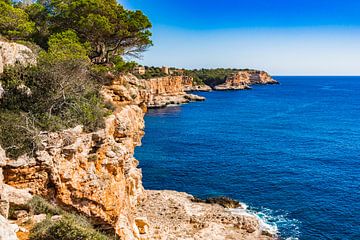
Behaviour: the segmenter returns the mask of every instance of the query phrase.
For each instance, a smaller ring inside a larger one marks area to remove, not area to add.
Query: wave
[[[289,218],[287,213],[283,211],[276,211],[266,208],[261,208],[259,209],[251,207],[242,202],[240,207],[235,209],[230,209],[231,213],[238,215],[255,216],[259,221],[261,230],[266,231],[274,235],[278,235],[280,239],[289,240],[300,240],[300,226],[301,222],[298,220]]]

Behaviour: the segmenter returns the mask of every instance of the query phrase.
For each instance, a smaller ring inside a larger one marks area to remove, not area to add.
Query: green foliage
[[[30,201],[28,204],[29,210],[30,210],[32,214],[36,215],[41,214],[46,214],[50,216],[59,215],[61,215],[65,213],[66,212],[59,207],[55,205],[50,203],[43,198],[39,196],[34,196]]]
[[[214,86],[225,82],[226,78],[240,70],[240,69],[220,68],[216,69],[202,69],[196,70],[198,69],[192,70],[187,70],[185,73],[186,75],[191,76],[194,78],[194,83],[201,84],[206,84],[210,86]]]
[[[12,111],[5,109],[0,108],[0,145],[5,148],[8,157],[17,157],[23,154],[28,153],[32,153],[38,148],[39,144],[38,133],[39,133],[38,129],[34,125],[34,121],[29,114],[15,110],[16,111]]]
[[[25,39],[31,36],[31,35],[35,30],[35,23],[30,20],[28,15],[23,9],[15,7],[11,5],[10,1],[0,1],[0,34],[9,38],[10,39]]]
[[[151,67],[145,66],[145,69],[146,71],[144,75],[135,74],[138,78],[143,79],[148,79],[160,77],[164,77],[167,76],[162,70],[161,68],[152,66]]]
[[[135,11],[127,10],[115,0],[52,0],[40,1],[30,4],[13,4],[9,1],[1,1],[0,2],[0,34],[12,39],[22,39],[34,41],[44,49],[48,49],[49,40],[54,34],[67,32],[69,30],[79,37],[80,42],[88,51],[88,55],[91,59],[93,63],[101,64],[114,62],[115,57],[125,55],[138,56],[142,52],[152,45],[150,28],[151,24],[148,18],[140,11]],[[66,36],[73,38],[75,36]]]
[[[100,85],[90,76],[90,61],[87,55],[87,49],[80,43],[76,34],[70,30],[66,32],[55,34],[49,38],[49,50],[41,52],[37,66],[17,66],[6,68],[0,79],[6,94],[0,102],[1,120],[1,131],[0,144],[8,151],[11,156],[16,157],[25,153],[33,153],[37,146],[36,141],[39,131],[57,131],[76,126],[80,124],[84,126],[85,131],[92,131],[104,127],[104,117],[108,115],[109,110],[107,110],[99,93]]]
[[[114,68],[117,73],[123,73],[132,71],[135,67],[136,67],[137,63],[133,61],[128,62],[124,61],[124,60],[121,56],[117,56],[113,58],[113,62],[115,66]]]
[[[50,61],[54,60],[55,62],[62,61],[89,61],[88,54],[90,47],[88,43],[82,44],[76,33],[72,30],[68,30],[63,32],[52,35],[49,39],[48,43],[49,47],[46,55],[39,56],[42,61]]]
[[[115,240],[118,238],[116,236],[110,237],[98,231],[86,217],[75,213],[71,213],[54,204],[39,196],[34,196],[31,201],[27,205],[29,209],[31,214],[47,214],[47,219],[35,225],[30,231],[30,240],[56,240],[60,239],[65,240]],[[62,217],[57,220],[51,220],[51,216],[59,215]]]
[[[116,0],[49,0],[26,4],[0,0],[0,35],[12,39],[20,40],[28,46],[29,42],[39,55],[37,66],[15,66],[7,68],[0,76],[0,81],[5,91],[5,95],[0,101],[0,143],[13,158],[25,153],[33,153],[39,147],[38,136],[40,131],[57,131],[73,127],[80,124],[84,125],[85,131],[93,131],[104,126],[104,118],[110,112],[106,108],[99,93],[100,81],[106,81],[109,74],[116,74],[130,71],[135,67],[136,63],[123,61],[122,55],[137,55],[151,45],[150,32],[151,24],[146,16],[140,11],[132,11],[124,9]],[[155,71],[149,71],[149,76],[162,76],[161,72]],[[33,43],[38,44],[43,50],[36,49]]]
[[[44,43],[51,34],[71,30],[75,32],[80,38],[82,44],[90,43],[91,49],[89,56],[94,63],[111,63],[115,56],[120,56],[126,54],[133,55],[137,55],[142,52],[148,47],[152,45],[150,32],[151,24],[147,17],[140,11],[132,11],[124,9],[122,5],[118,4],[116,0],[48,0],[40,5],[29,6],[27,10],[30,17],[36,24],[38,31],[34,39],[41,45],[45,47]]]
[[[79,216],[71,214],[64,214],[60,220],[53,221],[49,218],[42,222],[38,224],[31,230],[30,235],[30,240],[56,240],[60,239],[65,240],[110,240],[110,238],[103,234],[95,230],[92,225],[83,218]]]

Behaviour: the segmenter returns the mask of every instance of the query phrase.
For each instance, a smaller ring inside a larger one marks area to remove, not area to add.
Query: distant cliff
[[[128,102],[135,101],[141,103],[148,108],[159,108],[174,104],[181,104],[193,101],[204,101],[206,98],[197,95],[186,93],[185,91],[184,76],[171,76],[155,78],[146,80],[137,78],[131,74],[126,75],[114,80],[111,85],[104,87],[105,95],[110,96],[112,98],[107,100],[112,101],[124,101]],[[138,92],[138,97],[133,93]],[[120,94],[124,97],[119,98]]]
[[[242,70],[226,78],[223,83],[214,86],[214,90],[237,90],[250,89],[251,85],[258,84],[278,84],[278,82],[271,77],[268,73],[264,71],[248,70]]]

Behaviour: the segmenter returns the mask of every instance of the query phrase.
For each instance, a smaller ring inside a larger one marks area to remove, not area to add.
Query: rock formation
[[[14,161],[3,167],[4,182],[8,185],[18,188],[25,188],[30,189],[31,193],[44,196],[51,199],[55,199],[60,205],[69,206],[98,221],[98,223],[114,227],[118,235],[125,239],[138,239],[139,235],[132,212],[136,211],[136,205],[145,197],[141,179],[141,170],[137,168],[138,162],[133,156],[135,146],[140,144],[144,126],[143,117],[144,113],[137,105],[128,105],[117,108],[116,112],[106,120],[106,128],[97,132],[88,134],[83,132],[81,126],[58,133],[44,133],[42,137],[43,150],[37,152],[34,158],[22,157],[26,160]]]
[[[13,65],[17,63],[24,65],[31,64],[35,64],[36,62],[36,57],[32,51],[32,50],[27,47],[23,45],[11,42],[1,41],[0,39],[0,73],[4,72],[4,67],[8,65]]]
[[[113,81],[111,85],[104,88],[104,96],[110,96],[106,99],[111,102],[113,101],[118,102],[130,102],[134,101],[138,104],[143,104],[150,108],[159,108],[174,104],[179,104],[188,103],[194,101],[204,101],[205,97],[198,96],[193,94],[189,94],[184,91],[183,76],[170,76],[150,79],[146,80],[137,78],[130,74],[127,75]]]
[[[264,71],[248,70],[242,70],[227,78],[224,83],[214,86],[214,90],[238,90],[251,89],[250,85],[259,84],[277,84],[278,82],[271,77],[268,73]]]
[[[188,194],[172,191],[146,191],[148,196],[146,200],[142,202],[138,209],[138,215],[142,217],[146,216],[150,224],[144,229],[146,233],[143,235],[148,239],[159,239],[163,240],[170,239],[224,239],[237,239],[235,240],[245,239],[250,240],[255,239],[260,240],[271,239],[274,237],[269,237],[267,231],[261,229],[258,219],[254,216],[249,214],[233,214],[228,210],[217,204],[210,204],[191,201],[194,197]]]
[[[209,86],[205,84],[200,85],[196,84],[194,84],[193,78],[188,76],[183,76],[183,81],[182,79],[183,86],[183,90],[186,92],[191,92],[195,91],[208,92],[212,90],[213,89]]]

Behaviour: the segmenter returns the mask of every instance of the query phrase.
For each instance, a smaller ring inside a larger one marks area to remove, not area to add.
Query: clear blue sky
[[[140,62],[147,65],[167,65],[179,67],[195,68],[235,67],[264,69],[275,75],[360,75],[360,0],[221,0],[217,1],[189,0],[119,0],[126,8],[142,10],[150,19],[153,24],[153,37],[154,45],[143,56]]]

